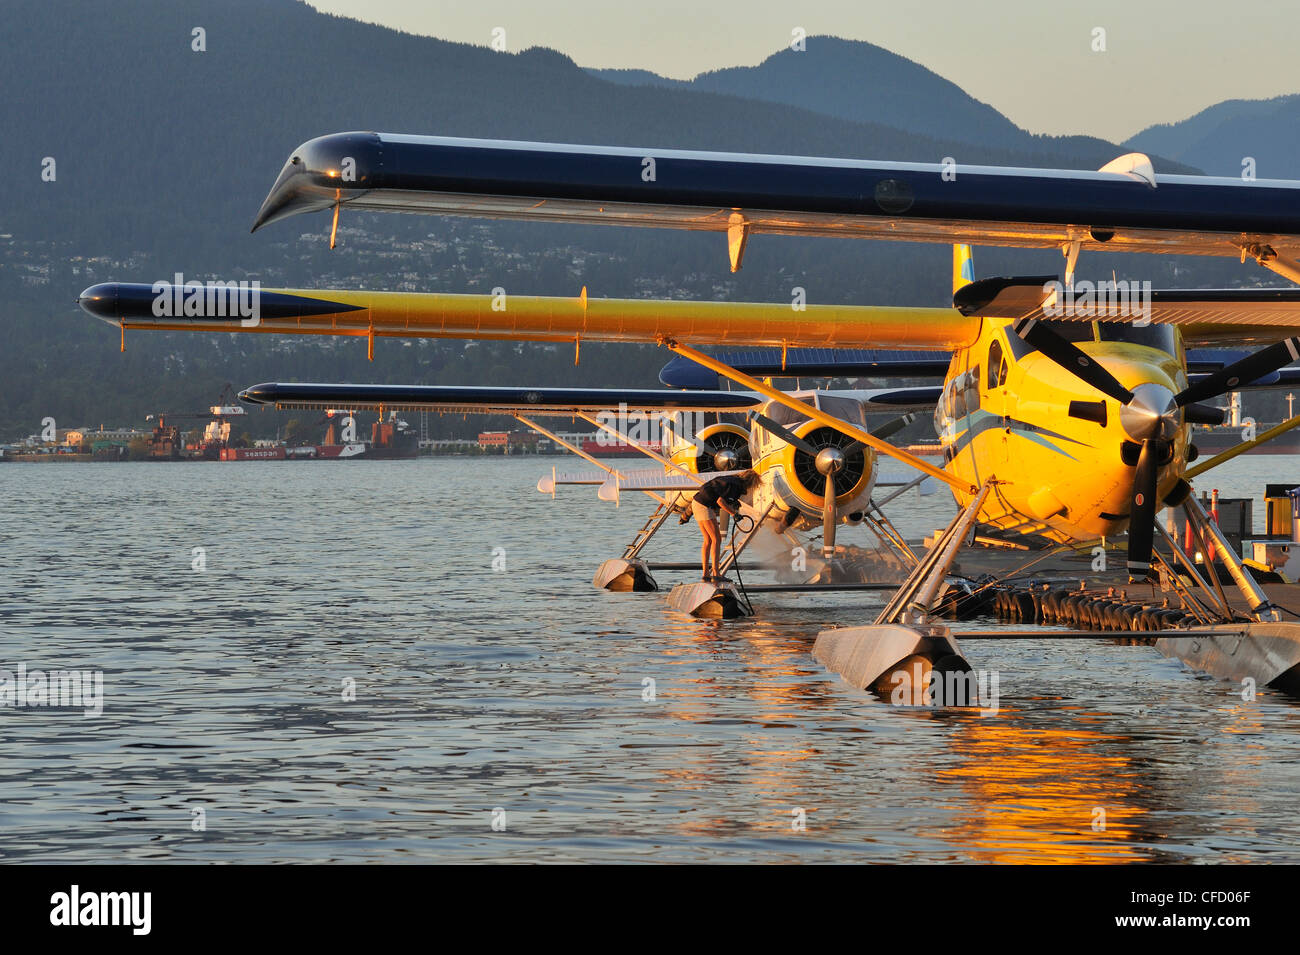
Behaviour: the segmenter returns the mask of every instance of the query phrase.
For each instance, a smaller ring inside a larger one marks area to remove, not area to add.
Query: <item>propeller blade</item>
[[[1162,442],[1155,439],[1143,440],[1135,471],[1130,512],[1127,566],[1130,578],[1145,579],[1150,576],[1155,517],[1158,503],[1156,495],[1157,491],[1158,463]]]
[[[1184,406],[1184,415],[1187,422],[1195,424],[1220,425],[1225,419],[1225,413],[1224,409],[1197,403],[1190,403]]]
[[[1013,324],[1013,330],[1020,338],[1071,374],[1122,404],[1128,404],[1133,398],[1133,393],[1121,385],[1112,375],[1075,345],[1067,341],[1042,322],[1035,319],[1023,319]]]
[[[1194,402],[1218,396],[1231,391],[1244,384],[1248,384],[1283,367],[1300,358],[1300,337],[1291,337],[1254,353],[1211,374],[1192,385],[1176,396],[1175,401],[1178,406],[1182,407]]]
[[[833,555],[835,546],[836,516],[835,503],[835,489],[834,472],[827,474],[824,492],[823,515],[823,556],[829,559]]]
[[[915,413],[907,413],[886,423],[869,433],[874,437],[884,440],[901,430],[917,418]],[[845,448],[845,453],[849,454],[849,449]],[[856,442],[859,446],[862,442]]]
[[[784,427],[761,413],[753,412],[753,419],[759,426],[797,448],[815,458],[818,453],[816,449]]]

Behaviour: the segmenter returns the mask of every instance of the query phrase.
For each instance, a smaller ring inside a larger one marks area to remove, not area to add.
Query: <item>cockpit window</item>
[[[1001,344],[998,339],[994,339],[989,348],[987,367],[988,371],[987,390],[992,390],[1005,384],[1008,370]]]
[[[817,408],[851,424],[862,427],[866,424],[865,413],[861,402],[852,398],[830,395],[820,392],[815,393],[801,399],[813,403]],[[812,416],[782,404],[771,402],[765,412],[772,420],[786,427],[791,428],[808,420]]]
[[[861,402],[855,399],[817,393],[815,399],[819,408],[825,412],[852,424],[862,426],[866,424],[864,410]]]
[[[1175,339],[1173,326],[1155,323],[1139,326],[1130,323],[1114,322],[1097,322],[1100,341],[1124,342],[1156,348],[1172,355],[1175,351]]]
[[[773,421],[784,426],[791,426],[809,420],[809,415],[800,412],[785,405],[772,402],[765,412]]]
[[[1013,357],[1013,361],[1018,362],[1023,359],[1026,355],[1034,350],[1008,326],[1006,333],[1008,350]]]
[[[1074,343],[1084,343],[1094,341],[1094,323],[1085,321],[1042,320],[1041,324],[1055,333],[1066,341]]]

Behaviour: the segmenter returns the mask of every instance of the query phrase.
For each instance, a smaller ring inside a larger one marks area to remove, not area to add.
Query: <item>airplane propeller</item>
[[[823,493],[823,556],[828,560],[834,553],[837,523],[835,478],[847,465],[850,456],[866,446],[860,441],[855,441],[843,446],[831,445],[817,449],[788,429],[762,414],[755,412],[752,416],[756,424],[811,457],[818,472],[825,477]],[[885,439],[900,431],[915,419],[915,413],[908,413],[889,421],[870,432],[873,437]]]
[[[1243,383],[1253,382],[1282,368],[1300,358],[1300,337],[1291,337],[1247,356],[1209,375],[1190,386],[1179,396],[1179,405],[1219,396],[1235,389]]]
[[[1131,504],[1127,565],[1131,576],[1149,576],[1150,570],[1159,467],[1169,462],[1180,410],[1187,422],[1220,425],[1224,419],[1223,410],[1198,403],[1202,400],[1219,396],[1245,383],[1256,381],[1300,358],[1300,337],[1289,338],[1245,357],[1205,377],[1176,394],[1157,382],[1140,384],[1130,391],[1083,351],[1037,319],[1025,319],[1013,324],[1014,333],[1063,369],[1120,403],[1121,425],[1138,446]],[[1068,414],[1074,417],[1106,424],[1105,402],[1071,401]]]
[[[708,470],[721,471],[743,470],[752,466],[747,437],[727,431],[720,431],[702,440],[698,445],[697,462],[697,470],[703,472]]]
[[[846,467],[848,454],[862,446],[860,442],[855,442],[842,449],[832,445],[822,449],[816,454],[815,463],[817,470],[825,476],[825,485],[823,493],[823,556],[828,559],[834,555],[837,522],[835,506],[836,496],[835,479],[837,474]]]
[[[1128,547],[1127,566],[1130,576],[1144,577],[1149,576],[1154,530],[1159,462],[1159,450],[1154,439],[1147,439],[1142,442],[1137,463],[1131,500]]]

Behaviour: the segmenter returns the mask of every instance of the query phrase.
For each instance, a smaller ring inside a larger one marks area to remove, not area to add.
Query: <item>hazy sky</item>
[[[451,2],[411,0],[310,0],[319,9],[422,34],[487,46],[494,27],[504,27],[509,50],[546,45],[568,54],[581,66],[642,68],[682,79],[719,67],[757,63],[790,42],[792,28],[872,42],[930,68],[1032,132],[1093,134],[1118,142],[1153,123],[1180,120],[1218,101],[1300,92],[1296,60],[1300,29],[1300,1],[1253,0],[1249,4],[1210,0],[980,0],[811,0],[799,4],[768,0],[564,0],[482,0]],[[1104,28],[1106,52],[1092,51],[1094,28]]]

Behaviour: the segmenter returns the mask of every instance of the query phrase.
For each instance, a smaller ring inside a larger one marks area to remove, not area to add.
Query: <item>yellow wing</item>
[[[226,288],[110,283],[87,288],[78,301],[86,311],[122,328],[357,336],[504,339],[556,342],[590,341],[655,342],[669,339],[692,344],[733,344],[799,347],[954,348],[972,343],[978,335],[981,319],[964,315],[952,308],[930,308],[746,303],[587,298],[585,290],[577,297],[403,293],[377,291]]]

